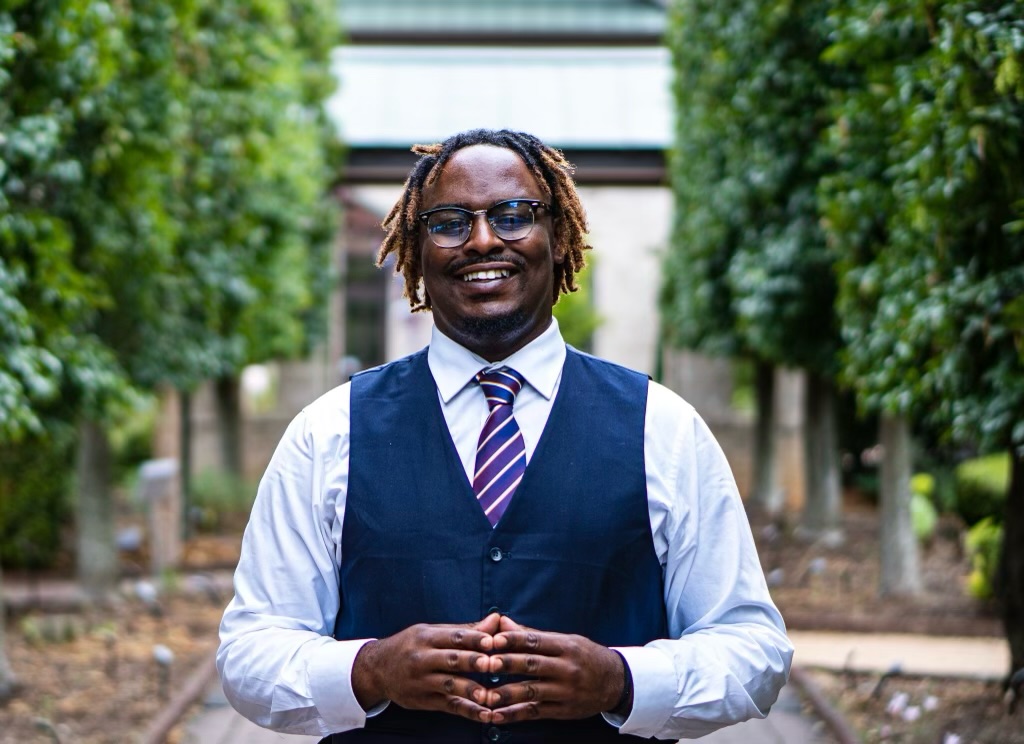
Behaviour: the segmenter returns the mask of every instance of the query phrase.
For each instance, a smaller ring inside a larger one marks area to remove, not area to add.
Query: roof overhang
[[[627,186],[650,185],[663,185],[667,184],[666,156],[664,150],[652,148],[621,149],[568,147],[563,149],[565,156],[576,168],[574,179],[579,185],[622,185]],[[349,147],[347,161],[339,181],[348,185],[394,183],[405,181],[417,158],[408,148],[390,147]]]

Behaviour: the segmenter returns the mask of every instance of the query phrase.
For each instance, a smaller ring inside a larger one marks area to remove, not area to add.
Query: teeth
[[[463,280],[467,282],[472,281],[476,281],[489,280],[501,278],[507,278],[510,274],[509,270],[500,269],[498,270],[489,270],[473,272],[463,275]]]

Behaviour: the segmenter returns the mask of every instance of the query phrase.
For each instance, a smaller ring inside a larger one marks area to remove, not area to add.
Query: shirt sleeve
[[[788,677],[793,652],[781,616],[769,596],[748,522],[728,462],[704,421],[679,397],[654,382],[650,387],[645,435],[648,495],[655,546],[664,568],[664,592],[670,638],[653,641],[642,648],[618,648],[629,664],[634,680],[634,705],[628,718],[621,722],[621,732],[645,737],[696,738],[733,723],[766,716]]]
[[[339,604],[340,531],[343,517],[348,470],[348,389],[344,385],[298,415],[286,431],[260,484],[242,544],[240,560],[234,578],[234,594],[221,623],[217,664],[225,694],[239,712],[257,724],[283,732],[321,736],[365,725],[366,716],[351,690],[351,668],[356,655],[366,640],[337,642],[332,637]],[[331,426],[318,431],[318,420],[331,420]]]

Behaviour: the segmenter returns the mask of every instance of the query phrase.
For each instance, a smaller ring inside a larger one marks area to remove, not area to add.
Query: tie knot
[[[514,370],[508,367],[504,367],[488,372],[481,372],[476,375],[477,380],[484,392],[489,408],[493,409],[496,405],[512,405],[524,382],[522,376]]]

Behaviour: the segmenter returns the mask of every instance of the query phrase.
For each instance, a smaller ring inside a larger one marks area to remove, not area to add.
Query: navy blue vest
[[[342,538],[341,603],[334,637],[343,639],[387,636],[416,623],[473,623],[496,609],[522,624],[544,630],[579,634],[606,646],[639,646],[667,634],[662,573],[653,545],[647,503],[643,443],[647,380],[643,375],[569,349],[557,397],[523,479],[499,524],[493,529],[479,507],[445,423],[425,351],[355,376],[352,381],[350,472]],[[475,723],[446,714],[411,711],[392,704],[381,715],[368,719],[365,729],[332,735],[331,742],[509,742],[624,741],[599,715],[581,722],[538,721],[497,727]]]

